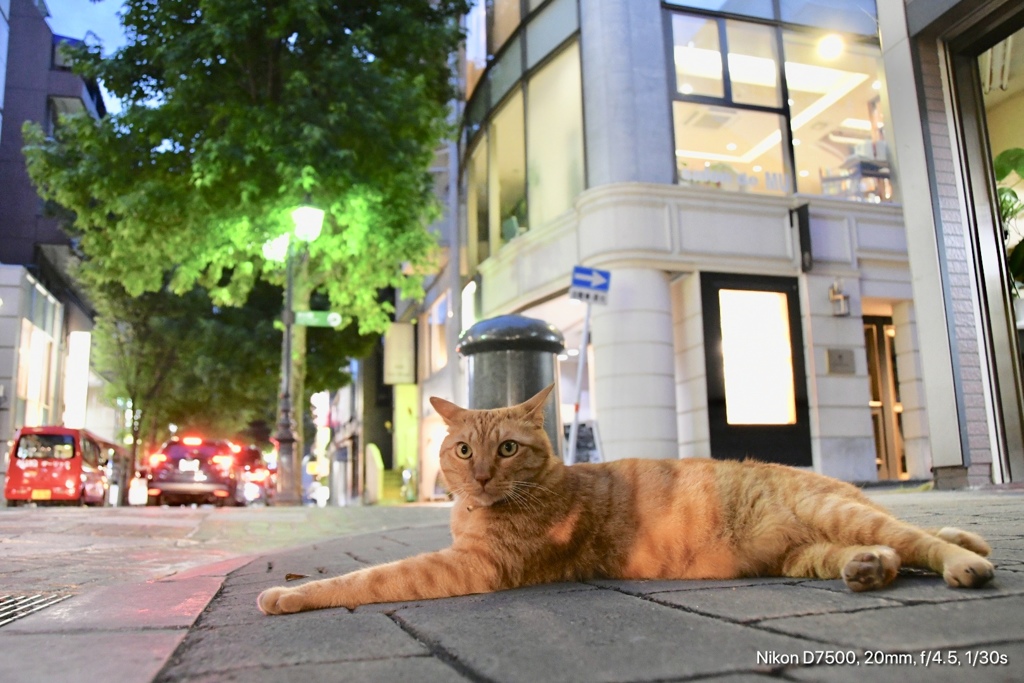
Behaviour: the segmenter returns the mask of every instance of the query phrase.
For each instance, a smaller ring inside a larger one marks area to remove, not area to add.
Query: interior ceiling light
[[[827,60],[835,59],[842,55],[845,49],[845,44],[841,36],[834,34],[829,34],[820,39],[817,45],[817,52],[820,57]]]

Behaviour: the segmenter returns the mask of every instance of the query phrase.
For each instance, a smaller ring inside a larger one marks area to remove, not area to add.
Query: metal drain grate
[[[61,593],[41,593],[26,595],[0,595],[0,627],[71,597],[71,594]]]

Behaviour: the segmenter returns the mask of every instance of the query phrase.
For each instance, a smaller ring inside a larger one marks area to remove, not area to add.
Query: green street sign
[[[296,311],[294,314],[294,324],[312,327],[340,327],[342,323],[342,316],[339,312],[325,311]]]

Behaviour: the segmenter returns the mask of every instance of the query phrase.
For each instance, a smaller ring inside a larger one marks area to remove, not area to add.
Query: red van
[[[126,455],[123,448],[105,440],[86,430],[52,426],[24,427],[16,432],[10,455],[4,492],[8,507],[33,502],[41,504],[74,505],[107,505],[111,467],[126,465]]]

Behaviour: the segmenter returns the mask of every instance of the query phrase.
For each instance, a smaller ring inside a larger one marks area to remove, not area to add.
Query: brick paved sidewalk
[[[903,518],[926,527],[954,525],[983,534],[992,543],[997,573],[992,585],[979,590],[950,590],[939,577],[919,574],[901,576],[891,589],[853,595],[838,581],[775,579],[724,581],[605,581],[551,585],[480,596],[311,612],[281,617],[264,617],[254,604],[259,591],[282,582],[286,573],[326,576],[448,545],[447,527],[436,526],[341,538],[291,551],[262,556],[227,574],[224,583],[155,680],[160,683],[222,681],[530,681],[770,681],[965,681],[1020,681],[1024,663],[1024,495],[1020,491],[986,492],[873,493],[876,498]]]

